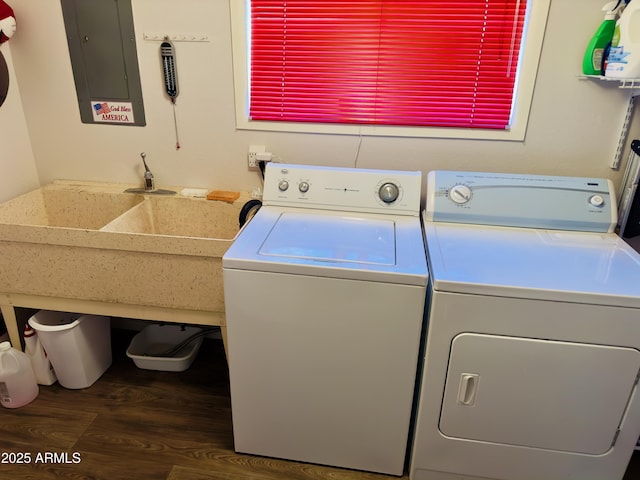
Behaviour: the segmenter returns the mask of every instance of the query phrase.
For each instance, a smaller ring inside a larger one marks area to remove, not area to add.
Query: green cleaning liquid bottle
[[[625,2],[622,0],[607,3],[602,9],[605,13],[605,18],[591,39],[586,49],[583,60],[582,70],[584,75],[604,75],[604,68],[605,56],[611,44],[615,29],[617,16],[620,10],[624,8]]]

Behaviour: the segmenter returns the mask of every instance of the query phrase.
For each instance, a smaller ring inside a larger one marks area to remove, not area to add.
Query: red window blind
[[[455,2],[435,0],[411,1],[385,0],[282,0],[251,0],[251,45],[250,116],[252,120],[387,125],[505,129],[509,127],[527,0],[467,0]]]

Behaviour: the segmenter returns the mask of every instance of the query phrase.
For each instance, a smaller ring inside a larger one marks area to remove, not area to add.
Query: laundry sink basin
[[[70,183],[53,183],[19,196],[0,205],[0,224],[97,230],[112,220],[142,201],[142,197],[131,195],[125,195],[117,191],[111,191],[107,188],[98,189],[91,185],[82,185]]]
[[[157,196],[146,196],[143,202],[130,209],[103,227],[102,231],[150,235],[171,236],[231,240],[238,232],[238,208],[232,204],[211,201],[200,198]]]

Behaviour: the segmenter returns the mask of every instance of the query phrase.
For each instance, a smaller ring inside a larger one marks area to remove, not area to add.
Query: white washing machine
[[[616,210],[612,186],[607,180],[597,179],[437,171],[428,174],[424,224],[430,274],[429,319],[423,374],[410,463],[410,480],[537,480],[548,479],[621,480],[640,433],[640,398],[637,385],[640,366],[640,256],[615,234]]]
[[[246,225],[223,258],[223,269],[234,440],[237,452],[399,475],[404,472],[428,277],[420,218],[421,172],[410,172],[333,168],[269,163],[266,167],[263,206]]]

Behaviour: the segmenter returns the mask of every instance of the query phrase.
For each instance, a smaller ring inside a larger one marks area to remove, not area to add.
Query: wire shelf
[[[613,78],[600,75],[580,75],[581,78],[590,79],[594,79],[607,82],[619,83],[618,88],[625,89],[640,89],[640,79],[629,79]]]

